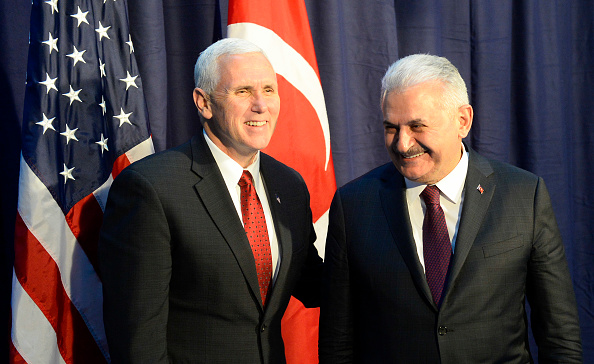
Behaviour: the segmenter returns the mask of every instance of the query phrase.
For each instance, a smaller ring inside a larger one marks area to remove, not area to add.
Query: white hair
[[[209,95],[215,90],[220,78],[220,69],[218,60],[221,56],[228,55],[234,55],[248,53],[260,53],[268,59],[264,51],[259,47],[251,42],[244,39],[236,38],[225,38],[214,43],[204,50],[199,56],[195,64],[194,73],[195,87],[200,88]]]
[[[444,86],[444,90],[442,104],[443,107],[452,111],[456,110],[461,106],[469,103],[467,88],[465,83],[457,69],[450,61],[443,57],[425,54],[415,54],[400,59],[390,66],[382,80],[381,93],[381,102],[383,103],[388,93],[393,92],[402,93],[408,88],[427,81],[440,81]]]

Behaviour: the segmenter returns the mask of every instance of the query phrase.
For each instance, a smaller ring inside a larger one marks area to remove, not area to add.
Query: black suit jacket
[[[576,303],[562,243],[547,191],[542,179],[530,173],[506,164],[486,159],[471,150],[463,206],[453,259],[446,285],[445,297],[439,310],[434,303],[414,244],[406,201],[405,182],[392,163],[381,166],[338,190],[331,206],[329,231],[325,257],[325,273],[320,323],[320,363],[527,363],[532,361],[529,351],[525,297],[532,307],[532,327],[539,351],[539,363],[577,363],[581,361],[581,347]]]
[[[242,225],[220,172],[204,139],[201,134],[184,145],[146,158],[126,168],[115,180],[111,188],[105,212],[99,247],[99,255],[104,291],[104,322],[113,363],[285,363],[283,342],[281,336],[281,319],[292,294],[308,306],[317,306],[321,261],[313,244],[315,237],[306,185],[297,172],[262,153],[261,166],[280,248],[281,263],[275,284],[268,296],[266,308],[262,306],[253,254]]]

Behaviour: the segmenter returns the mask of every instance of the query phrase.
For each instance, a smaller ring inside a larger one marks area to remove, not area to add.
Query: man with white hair
[[[393,162],[381,166],[339,189],[332,202],[326,251],[320,323],[320,363],[517,363],[533,363],[529,347],[526,299],[530,302],[532,327],[540,363],[581,363],[581,345],[576,302],[560,235],[544,181],[533,174],[507,164],[482,157],[461,141],[469,133],[473,118],[465,84],[457,70],[446,58],[427,55],[412,55],[399,60],[389,68],[382,81],[382,105],[385,145]]]
[[[276,74],[262,50],[250,42],[239,39],[224,39],[208,47],[198,58],[195,69],[196,87],[193,94],[204,132],[194,137],[186,144],[146,158],[126,168],[113,182],[106,208],[99,247],[100,265],[104,287],[105,327],[113,363],[285,363],[284,346],[281,334],[281,319],[292,294],[308,306],[317,306],[321,260],[313,244],[315,240],[308,190],[301,176],[294,170],[260,152],[270,141],[279,115],[280,103]]]

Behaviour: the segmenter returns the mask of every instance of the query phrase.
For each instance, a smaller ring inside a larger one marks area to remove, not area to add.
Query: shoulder
[[[162,175],[175,174],[177,169],[183,169],[190,170],[192,162],[192,153],[191,142],[189,141],[182,145],[153,154],[131,164],[122,171],[119,175],[138,174],[143,175],[148,177]]]
[[[271,177],[277,180],[287,182],[297,183],[301,184],[305,184],[304,180],[300,173],[294,169],[279,161],[269,155],[264,153],[260,153],[261,170],[264,175],[264,179],[270,179],[267,177]]]
[[[401,176],[396,169],[392,162],[389,162],[375,168],[355,179],[347,183],[338,189],[338,193],[344,195],[375,193],[379,188],[388,184],[401,185],[403,180]]]
[[[120,189],[127,190],[137,188],[152,186],[151,188],[159,188],[159,186],[164,189],[168,186],[176,186],[182,183],[186,184],[195,180],[195,175],[191,174],[192,158],[192,153],[191,142],[187,142],[179,146],[147,156],[142,159],[131,164],[122,170],[116,177],[110,189]]]
[[[486,157],[470,149],[469,162],[469,170],[473,169],[478,171],[488,177],[493,178],[499,183],[519,186],[522,185],[535,185],[539,183],[540,178],[536,174],[511,164],[494,159]]]

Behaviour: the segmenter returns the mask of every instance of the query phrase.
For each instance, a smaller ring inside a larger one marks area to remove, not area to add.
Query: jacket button
[[[267,327],[266,324],[262,324],[261,328],[260,329],[261,332],[264,332],[265,331]]]
[[[449,329],[445,326],[440,326],[438,329],[438,334],[441,336],[443,336],[447,334],[448,330]]]

